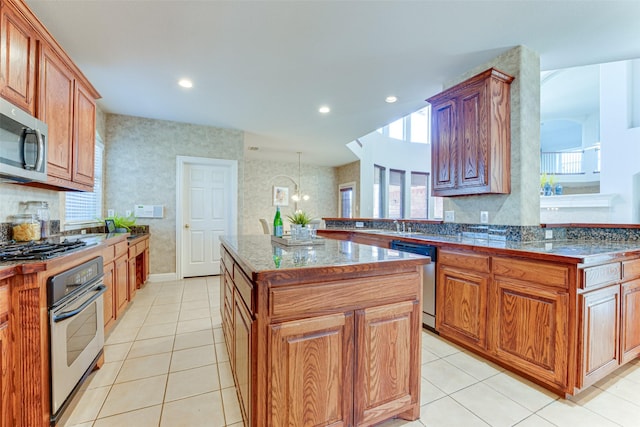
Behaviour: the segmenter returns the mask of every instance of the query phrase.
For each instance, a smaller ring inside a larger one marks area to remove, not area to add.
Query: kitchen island
[[[572,240],[525,242],[470,238],[461,236],[402,233],[386,230],[327,229],[319,231],[321,235],[388,248],[392,239],[436,245],[438,249],[436,296],[436,330],[442,336],[563,396],[576,394],[640,355],[640,244],[630,241]]]
[[[421,268],[430,258],[350,242],[324,239],[318,244],[303,246],[286,246],[272,242],[268,235],[221,237],[221,310],[224,334],[245,426],[311,426],[315,425],[352,426],[371,425],[393,417],[415,420],[419,417],[421,346]]]

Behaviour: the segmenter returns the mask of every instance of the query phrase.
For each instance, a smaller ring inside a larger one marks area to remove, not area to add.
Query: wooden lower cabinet
[[[437,307],[439,307],[439,314],[436,318],[438,331],[455,337],[472,345],[482,349],[486,348],[487,294],[488,276],[447,266],[441,266],[438,276]]]
[[[489,329],[492,333],[490,351],[501,360],[541,380],[559,387],[566,387],[568,370],[567,359],[569,326],[568,325],[568,293],[562,289],[537,286],[533,283],[511,279],[501,278],[494,280],[489,305],[491,309]]]
[[[116,305],[114,301],[115,292],[114,291],[114,264],[110,262],[104,265],[104,273],[103,282],[106,289],[103,297],[104,317],[104,321],[105,331],[109,329],[116,317]]]
[[[355,352],[354,411],[354,425],[369,425],[382,421],[381,414],[397,413],[399,409],[413,404],[413,410],[405,415],[410,419],[419,418],[419,403],[415,399],[419,396],[420,374],[414,368],[422,362],[413,359],[420,356],[410,349],[421,348],[420,335],[416,336],[412,331],[421,329],[421,319],[422,311],[417,301],[407,301],[399,303],[357,310],[355,317],[356,327]]]
[[[233,312],[234,320],[234,331],[233,352],[231,356],[234,368],[233,371],[239,397],[241,410],[243,411],[243,419],[251,419],[251,389],[252,367],[251,356],[253,348],[252,343],[252,328],[253,320],[251,314],[243,302],[240,298],[235,298]]]
[[[129,301],[133,300],[137,291],[136,264],[136,258],[130,258],[128,261],[128,270],[127,268],[128,275],[128,279],[127,281],[128,285]]]
[[[352,426],[352,401],[345,396],[352,396],[353,378],[353,313],[341,313],[333,315],[282,323],[270,326],[270,341],[272,350],[270,376],[271,388],[270,397],[271,417],[269,426]]]
[[[128,260],[126,255],[121,255],[114,263],[114,275],[116,302],[116,317],[119,317],[122,312],[126,307],[129,301],[128,278]]]
[[[582,321],[580,325],[580,347],[582,351],[580,358],[579,368],[578,387],[583,388],[595,382],[614,370],[619,366],[620,338],[620,286],[617,284],[588,292],[578,295],[580,313]]]
[[[421,265],[394,266],[383,272],[344,268],[351,273],[344,278],[331,272],[292,273],[285,271],[266,272],[260,279],[248,280],[257,276],[243,270],[222,246],[221,308],[223,329],[243,418],[246,426],[369,426],[396,416],[409,420],[418,419],[420,408],[421,331],[420,281]]]
[[[11,401],[12,391],[12,372],[10,338],[10,327],[9,323],[10,305],[10,297],[9,280],[4,280],[0,282],[0,379],[0,427],[9,427],[13,425],[13,418]]]
[[[621,289],[621,309],[622,313],[621,318],[621,362],[626,363],[640,356],[640,279],[636,279],[622,284]]]

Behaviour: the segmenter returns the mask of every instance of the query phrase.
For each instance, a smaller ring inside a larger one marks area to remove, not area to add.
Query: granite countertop
[[[473,249],[488,249],[507,255],[533,255],[541,259],[553,259],[580,264],[591,264],[604,262],[631,255],[640,256],[640,244],[636,242],[626,242],[595,240],[556,240],[525,242],[498,240],[447,235],[430,235],[418,233],[399,233],[388,230],[358,229],[328,229],[326,230],[346,231],[362,233],[434,244],[451,244],[455,246],[462,246]]]
[[[225,236],[220,238],[223,244],[238,256],[243,268],[255,274],[273,271],[318,268],[323,268],[403,261],[410,261],[420,264],[431,262],[428,257],[344,241],[329,239],[320,239],[325,243],[302,246],[285,246],[271,241],[270,235],[243,235],[241,236]]]

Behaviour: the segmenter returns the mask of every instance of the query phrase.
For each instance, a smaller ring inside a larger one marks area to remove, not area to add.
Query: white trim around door
[[[232,235],[236,235],[238,231],[238,164],[237,160],[214,159],[210,158],[183,156],[176,156],[176,173],[176,276],[178,280],[184,278],[183,256],[187,255],[183,253],[183,240],[185,237],[185,204],[187,200],[187,196],[184,191],[185,181],[185,171],[190,165],[199,166],[208,166],[226,169],[229,174],[228,185],[226,189],[225,212],[226,221],[225,228],[225,234]]]

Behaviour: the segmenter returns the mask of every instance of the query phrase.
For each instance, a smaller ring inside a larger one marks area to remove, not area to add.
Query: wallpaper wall
[[[285,231],[289,229],[289,224],[285,217],[295,211],[295,204],[290,198],[294,192],[294,181],[298,182],[298,163],[294,163],[253,160],[246,160],[244,170],[244,208],[241,212],[241,218],[244,225],[241,229],[241,234],[259,234],[264,233],[258,219],[265,218],[271,227],[276,208],[273,204],[273,186],[287,187],[289,192],[288,206],[281,206]],[[338,182],[336,168],[305,164],[301,164],[300,182],[301,192],[310,196],[309,201],[300,201],[297,207],[315,218],[332,217],[337,215],[337,190]],[[280,176],[285,175],[292,179]]]
[[[354,216],[359,218],[360,214],[360,193],[362,190],[361,186],[360,173],[361,167],[360,169],[361,161],[356,161],[351,163],[341,166],[337,168],[337,173],[338,185],[347,183],[352,182],[356,182],[356,193],[354,196]],[[336,214],[338,213],[336,209]]]
[[[0,222],[10,222],[9,216],[22,212],[19,208],[19,202],[24,201],[46,201],[49,205],[50,215],[51,219],[60,219],[59,209],[60,205],[59,200],[59,193],[55,191],[40,189],[18,184],[4,183],[0,183]]]
[[[540,224],[539,203],[539,175],[540,165],[539,161],[540,139],[540,70],[539,55],[526,47],[519,46],[468,72],[454,81],[448,82],[445,88],[452,86],[491,67],[495,67],[515,77],[511,87],[511,195],[487,195],[444,198],[444,210],[454,210],[456,223],[480,223],[480,211],[489,211],[489,223],[509,225],[536,225]]]
[[[105,209],[115,209],[117,213],[123,215],[136,204],[165,205],[165,216],[161,219],[139,219],[137,223],[150,226],[151,233],[150,248],[150,270],[152,274],[172,273],[176,271],[175,259],[176,237],[176,155],[238,160],[239,191],[238,204],[238,212],[243,212],[243,132],[234,130],[119,115],[107,114],[106,120],[105,153]],[[243,228],[242,215],[238,222],[239,231]]]

